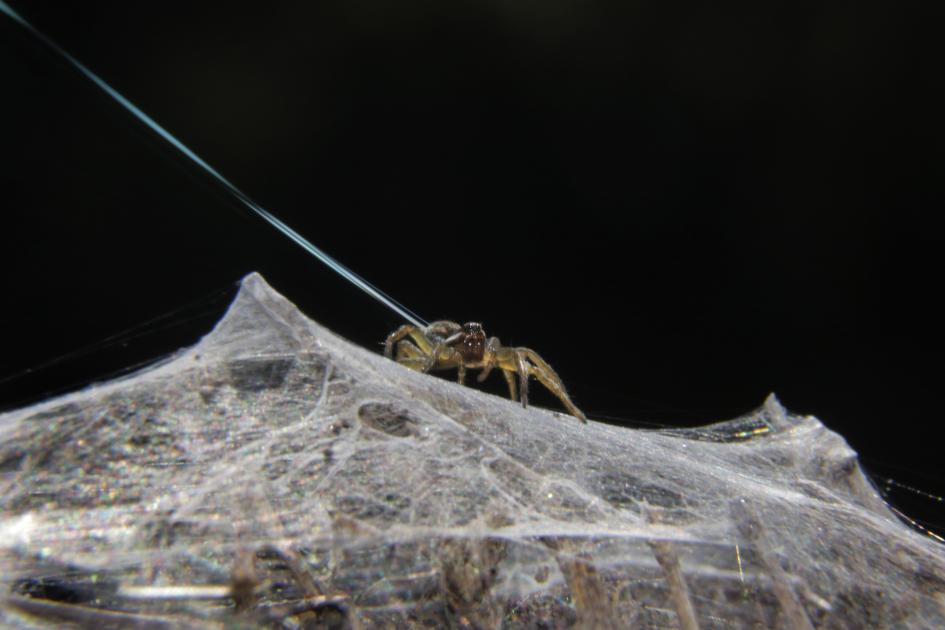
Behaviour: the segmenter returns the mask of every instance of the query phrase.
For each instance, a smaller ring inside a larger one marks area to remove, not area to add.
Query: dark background
[[[200,3],[10,2],[15,9],[148,113],[264,207],[426,319],[478,320],[507,344],[532,346],[554,365],[587,415],[634,426],[694,425],[733,417],[757,407],[772,390],[793,411],[815,415],[846,437],[882,486],[887,477],[938,496],[945,494],[937,435],[943,418],[939,393],[941,236],[931,221],[942,209],[943,139],[938,19],[907,3],[735,3],[697,7],[664,2],[584,1],[375,2],[341,0],[276,7]],[[21,27],[0,15],[0,132],[2,136],[0,406],[9,408],[96,380],[195,342],[222,314],[239,278],[254,269],[313,318],[355,342],[374,349],[402,321],[257,219]],[[942,534],[941,501],[898,491],[889,500]],[[535,388],[536,403],[558,406]],[[491,391],[505,394],[497,375]]]

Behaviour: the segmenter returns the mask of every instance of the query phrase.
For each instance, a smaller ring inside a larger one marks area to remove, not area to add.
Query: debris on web
[[[815,419],[787,413],[773,397],[750,416],[697,429],[650,431],[619,428],[521,405],[410,370],[339,338],[306,317],[255,274],[248,276],[228,313],[199,344],[146,371],[0,416],[0,481],[3,485],[0,525],[0,625],[25,628],[70,625],[173,627],[239,623],[246,627],[357,627],[574,628],[944,628],[945,554],[941,545],[904,525],[876,494],[846,442]]]

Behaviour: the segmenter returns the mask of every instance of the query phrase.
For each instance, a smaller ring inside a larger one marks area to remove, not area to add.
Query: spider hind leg
[[[529,374],[534,376],[563,403],[570,413],[584,423],[588,423],[586,417],[573,403],[568,395],[561,379],[549,364],[542,359],[536,352],[527,348],[518,348],[519,353],[532,364],[528,369]]]

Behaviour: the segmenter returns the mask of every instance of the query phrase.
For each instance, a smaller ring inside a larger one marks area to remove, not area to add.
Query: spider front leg
[[[484,382],[491,372],[493,368],[499,365],[498,354],[502,348],[500,340],[496,337],[490,337],[487,342],[484,351],[483,368],[477,379],[478,382]],[[511,373],[501,370],[509,389],[510,400],[518,401],[518,395],[514,377]]]
[[[502,369],[508,381],[514,381],[513,373],[518,376],[520,384],[520,391],[519,398],[525,408],[528,403],[528,383],[529,377],[534,376],[550,391],[558,397],[571,414],[583,422],[587,422],[585,415],[571,401],[560,378],[551,367],[535,352],[527,348],[503,348],[496,354],[496,365]]]

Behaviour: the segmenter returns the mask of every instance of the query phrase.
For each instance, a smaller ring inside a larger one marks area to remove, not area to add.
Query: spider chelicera
[[[482,369],[477,379],[480,383],[487,378],[493,368],[498,367],[507,381],[511,400],[521,400],[523,406],[527,407],[529,377],[533,376],[558,397],[572,415],[586,423],[586,417],[571,401],[560,378],[551,367],[535,351],[522,347],[504,347],[496,336],[487,338],[480,323],[468,323],[461,325],[451,321],[436,321],[423,328],[412,325],[404,325],[388,336],[385,345],[385,356],[392,358],[396,343],[396,361],[410,368],[423,372],[434,370],[458,369],[458,383],[464,384],[466,369]],[[515,374],[519,377],[519,385],[516,389]]]

